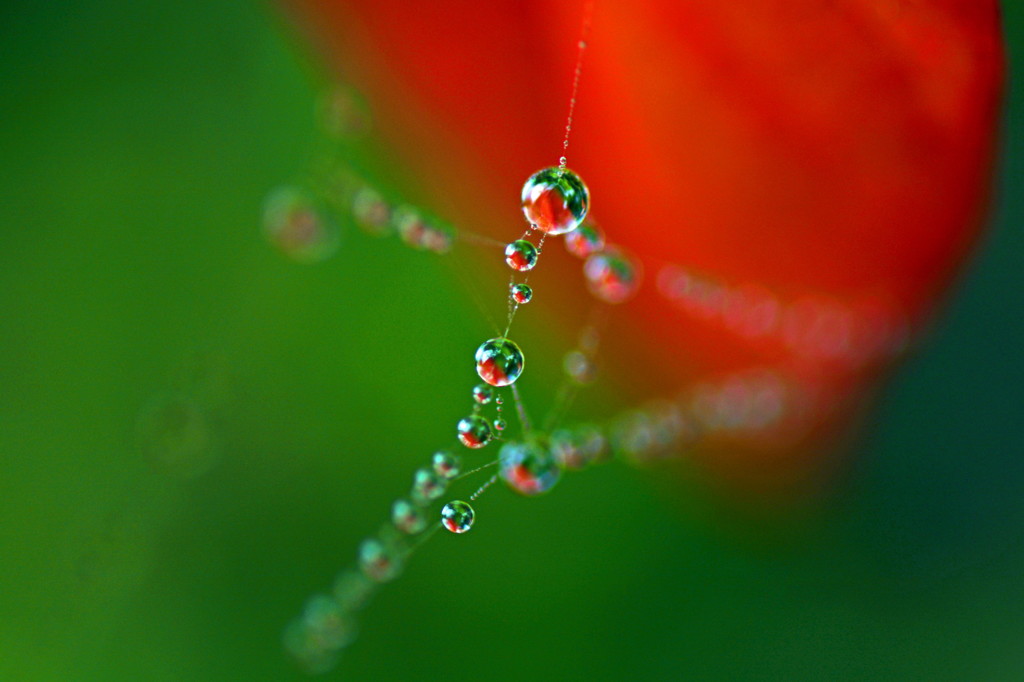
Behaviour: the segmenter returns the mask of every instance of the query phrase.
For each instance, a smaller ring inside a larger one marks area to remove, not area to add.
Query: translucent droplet
[[[576,228],[584,219],[588,210],[589,200],[589,191],[579,176],[570,170],[558,167],[541,170],[530,177],[524,185],[521,196],[523,212],[528,223],[549,234],[556,235],[568,232]]]
[[[357,190],[352,200],[352,212],[354,220],[359,227],[370,235],[379,237],[391,235],[395,230],[391,223],[391,207],[377,191],[369,186],[364,186]]]
[[[335,139],[357,138],[366,134],[370,127],[370,117],[368,104],[363,96],[352,88],[342,85],[338,85],[328,91],[321,96],[317,109],[320,127],[327,135]]]
[[[346,569],[337,575],[332,587],[332,594],[342,608],[352,612],[365,606],[375,589],[375,583],[369,580],[363,573],[350,569]]]
[[[521,239],[512,242],[507,245],[505,251],[505,262],[514,270],[522,272],[531,270],[536,264],[539,256],[537,249],[532,243],[525,239]]]
[[[407,534],[416,534],[422,532],[426,526],[426,520],[420,508],[409,501],[404,499],[400,499],[395,501],[392,507],[392,522],[397,529]]]
[[[510,385],[516,381],[522,373],[525,361],[522,351],[516,343],[504,337],[499,337],[487,341],[478,348],[475,355],[476,370],[481,379],[493,386],[500,387]]]
[[[560,470],[552,454],[535,442],[509,442],[503,445],[499,453],[500,475],[511,488],[524,495],[535,495],[543,493],[551,489],[559,479]]]
[[[447,486],[446,480],[435,472],[432,468],[420,468],[414,473],[414,477],[411,496],[414,502],[419,505],[424,505],[440,497],[444,492]]]
[[[339,650],[325,647],[318,633],[306,623],[305,619],[300,617],[290,622],[283,632],[283,644],[286,650],[307,674],[317,675],[329,672],[337,663]]]
[[[459,534],[466,532],[471,528],[473,523],[475,514],[473,509],[469,503],[458,500],[447,503],[442,509],[441,514],[442,522],[446,529],[454,533]]]
[[[376,538],[367,538],[361,545],[359,551],[359,565],[364,574],[369,578],[377,582],[387,582],[394,579],[400,574],[403,567],[403,558],[400,549],[391,543],[386,543]]]
[[[476,402],[481,405],[485,405],[491,402],[493,395],[493,391],[490,386],[483,384],[476,385],[473,390],[473,397]]]
[[[450,228],[428,220],[412,207],[404,206],[395,210],[392,221],[403,242],[418,250],[426,250],[441,254],[445,253],[450,250],[454,240],[454,234]]]
[[[563,156],[561,156],[559,160],[559,164],[560,168],[564,168],[567,163],[567,157]]]
[[[563,360],[563,368],[567,376],[576,383],[582,385],[587,385],[593,382],[596,377],[596,367],[591,359],[585,354],[578,350],[572,350],[567,353]]]
[[[268,196],[264,206],[263,221],[264,234],[273,246],[290,258],[298,262],[309,263],[325,260],[336,251],[339,241],[339,233],[336,226],[325,218],[317,203],[310,194],[296,187],[282,187],[275,190]]]
[[[459,457],[447,451],[439,451],[434,454],[432,460],[432,465],[435,472],[440,476],[449,480],[457,476],[461,470],[461,461]]]
[[[609,248],[604,251],[589,256],[584,265],[584,275],[590,292],[599,299],[612,304],[622,303],[632,297],[638,289],[641,278],[641,270],[639,261],[619,249]]]
[[[325,649],[336,650],[350,643],[354,637],[355,632],[354,623],[347,616],[334,598],[323,593],[312,597],[307,601],[302,617],[310,631],[310,634],[320,640],[320,645]]]
[[[498,431],[503,431],[507,426],[507,422],[502,418],[496,418],[493,423],[494,429]]]
[[[598,427],[590,425],[584,425],[571,429],[560,429],[551,434],[550,449],[555,459],[561,467],[568,469],[581,469],[604,458],[606,454],[606,440]]]
[[[468,448],[477,449],[486,446],[490,441],[492,437],[491,427],[486,419],[478,415],[471,415],[460,420],[457,426],[457,432],[460,442]]]
[[[532,298],[532,288],[525,284],[517,283],[510,286],[510,295],[512,300],[516,303],[522,305],[528,303]]]
[[[589,220],[565,235],[564,240],[566,248],[571,254],[580,258],[586,258],[594,253],[601,251],[605,245],[605,240],[603,232],[596,224]]]

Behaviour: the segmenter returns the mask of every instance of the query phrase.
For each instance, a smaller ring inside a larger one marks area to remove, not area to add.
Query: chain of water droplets
[[[475,502],[501,478],[512,490],[527,496],[548,492],[564,471],[580,470],[609,459],[612,453],[637,464],[662,459],[714,432],[770,429],[785,412],[779,405],[795,395],[769,374],[725,377],[720,390],[734,396],[738,385],[747,399],[742,418],[735,418],[735,410],[716,415],[715,387],[685,392],[680,397],[621,414],[604,427],[591,423],[567,428],[559,426],[579,390],[595,380],[595,362],[601,334],[609,316],[603,306],[626,302],[640,285],[640,264],[624,250],[606,244],[602,230],[587,217],[590,194],[578,176],[565,166],[593,3],[588,1],[584,15],[559,166],[540,171],[528,180],[522,194],[529,227],[520,238],[508,244],[454,228],[409,205],[387,202],[379,190],[346,167],[331,167],[313,182],[330,209],[350,216],[363,230],[377,237],[395,234],[413,249],[441,254],[449,253],[457,240],[473,247],[501,247],[512,273],[507,294],[508,314],[504,332],[481,345],[476,354],[477,373],[484,382],[473,387],[471,411],[456,426],[458,443],[473,452],[495,441],[503,443],[497,457],[465,471],[460,457],[447,448],[434,453],[428,466],[415,470],[409,495],[393,502],[391,520],[359,546],[356,565],[338,574],[329,593],[310,597],[302,614],[285,628],[285,646],[308,672],[321,672],[332,668],[342,650],[354,639],[356,616],[380,586],[398,577],[413,554],[443,528],[457,535],[471,530],[477,514],[469,502]],[[556,392],[554,405],[539,431],[535,431],[516,383],[525,365],[522,351],[508,336],[518,308],[529,303],[533,293],[527,282],[549,236],[564,234],[567,250],[584,260],[583,276],[599,307],[562,364],[566,375]],[[265,229],[271,242],[296,260],[318,260],[335,245],[317,200],[290,189],[270,196],[265,211]],[[429,510],[453,484],[494,466],[499,468],[465,500],[449,500],[432,523]],[[510,386],[521,436],[508,441],[502,391]],[[493,403],[493,417],[483,414]],[[540,234],[535,245],[530,239],[536,231]]]

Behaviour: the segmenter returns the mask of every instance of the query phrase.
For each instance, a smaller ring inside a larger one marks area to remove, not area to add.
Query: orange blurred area
[[[606,339],[611,377],[635,396],[674,397],[682,392],[711,433],[704,461],[730,479],[769,487],[807,478],[808,469],[865,408],[865,395],[926,329],[985,224],[1005,68],[997,4],[991,1],[769,0],[751,3],[696,0],[640,3],[595,2],[568,156],[591,189],[593,214],[611,241],[638,255],[647,277],[638,297],[615,311],[637,329],[636,336]],[[412,201],[479,233],[506,240],[523,229],[514,200],[526,176],[559,160],[584,2],[324,2],[301,0],[288,4],[339,79],[356,87],[371,103],[385,167],[397,168],[394,180]],[[757,414],[777,414],[769,429],[730,428],[758,422]],[[553,305],[579,305],[564,294]]]

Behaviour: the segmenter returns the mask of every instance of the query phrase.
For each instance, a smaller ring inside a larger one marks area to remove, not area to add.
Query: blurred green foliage
[[[1,213],[4,249],[0,283],[0,680],[286,680],[300,677],[280,650],[280,630],[312,592],[326,588],[434,447],[447,442],[466,402],[467,359],[488,327],[458,277],[440,260],[348,231],[338,256],[320,266],[295,266],[270,249],[258,233],[259,206],[269,188],[304,172],[315,146],[312,112],[319,81],[292,29],[276,10],[256,3],[90,1],[6,4],[0,11]],[[551,496],[527,501],[497,490],[479,504],[475,532],[433,540],[366,613],[360,637],[336,673],[338,679],[847,679],[1012,680],[1024,678],[1024,439],[1021,434],[1023,238],[1024,90],[1013,87],[995,226],[930,345],[889,386],[845,482],[797,521],[769,534],[722,508],[691,473],[659,477],[615,465],[568,477]],[[183,446],[201,458],[169,466],[139,442],[159,419],[196,420]],[[1024,8],[1007,4],[1007,26],[1014,70],[1023,65]],[[546,343],[537,321],[523,333]]]

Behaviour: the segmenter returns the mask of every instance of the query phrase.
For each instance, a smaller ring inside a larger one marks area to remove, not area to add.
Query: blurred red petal
[[[859,388],[920,331],[969,254],[984,222],[998,124],[1004,64],[996,0],[765,0],[742,3],[668,0],[648,3],[597,2],[568,157],[591,187],[594,212],[612,240],[639,255],[649,276],[639,297],[623,309],[649,342],[642,354],[614,340],[610,352],[619,367],[639,355],[621,374],[654,393],[763,366],[810,395],[803,428],[827,433],[841,427],[858,407]],[[479,231],[506,238],[521,229],[515,198],[524,178],[559,158],[583,3],[446,1],[414,4],[393,0],[356,3],[304,0],[296,8],[343,78],[367,94],[394,162],[419,179],[410,198]],[[754,439],[750,451],[800,459],[814,438]]]

